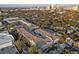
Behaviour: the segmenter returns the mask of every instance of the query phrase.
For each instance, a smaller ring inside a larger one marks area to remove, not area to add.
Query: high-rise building
[[[53,5],[48,5],[47,9],[51,10],[52,9],[63,9],[63,5],[60,5],[57,4]]]
[[[54,8],[54,5],[48,5],[47,9],[51,10],[52,9]]]
[[[72,6],[72,10],[78,10],[79,8],[78,6],[74,6],[73,8]]]

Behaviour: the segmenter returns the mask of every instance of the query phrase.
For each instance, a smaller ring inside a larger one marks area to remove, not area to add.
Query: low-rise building
[[[47,38],[45,38],[45,39],[41,37],[37,37],[37,36],[32,34],[32,33],[28,31],[23,28],[18,28],[18,31],[21,37],[21,35],[26,38],[23,40],[27,41],[26,40],[31,43],[29,44],[33,46],[34,45],[40,48],[44,49],[49,48],[47,47],[51,44],[50,43],[52,44],[53,40],[51,40]]]
[[[0,49],[0,54],[18,54],[19,53],[15,46],[11,46],[4,48]]]
[[[23,18],[15,17],[11,17],[9,18],[5,18],[2,20],[8,23],[15,23],[19,21],[20,20],[25,20]]]
[[[14,44],[14,37],[11,35],[6,31],[2,32],[0,34],[0,54],[18,54],[19,53],[17,49]]]
[[[4,33],[6,32],[2,32],[1,34],[0,32],[0,49],[13,45],[14,39],[12,35],[11,36],[8,32]]]

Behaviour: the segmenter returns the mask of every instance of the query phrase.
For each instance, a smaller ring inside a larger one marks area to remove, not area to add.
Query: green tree
[[[43,53],[43,51],[35,46],[33,46],[28,49],[30,54],[39,54]]]

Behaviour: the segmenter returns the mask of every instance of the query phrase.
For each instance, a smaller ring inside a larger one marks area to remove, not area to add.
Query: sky
[[[8,7],[14,8],[15,7],[20,8],[25,7],[23,8],[30,7],[36,7],[47,6],[51,4],[0,4],[0,8],[3,8],[1,7],[6,8],[10,8]],[[65,7],[70,7],[75,6],[79,6],[79,4],[61,4],[62,5]],[[60,5],[60,4],[59,4],[59,5]]]
[[[0,4],[0,7],[34,7],[39,6],[37,7],[42,6],[47,6],[49,4]]]

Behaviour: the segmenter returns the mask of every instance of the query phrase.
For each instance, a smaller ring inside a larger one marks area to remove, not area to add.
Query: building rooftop
[[[5,21],[7,21],[10,20],[8,21],[19,19],[19,17],[12,17],[8,18],[4,18]]]
[[[4,48],[0,49],[0,54],[18,54],[18,51],[15,46],[11,46]]]
[[[3,21],[5,21],[9,23],[14,23],[19,21],[20,20],[24,20],[24,18],[15,17],[11,17],[9,18],[4,18]]]
[[[0,34],[0,45],[6,43],[10,42],[10,41],[14,40],[13,36],[8,33],[3,32],[1,33]]]
[[[33,44],[32,42],[34,42],[36,46],[40,47],[38,48],[43,48],[43,46],[48,46],[48,45],[52,44],[53,40],[51,40],[44,38],[46,39],[40,38],[38,37],[29,32],[23,28],[18,28],[20,34],[24,35],[22,36],[26,38],[25,41],[27,39],[28,40]],[[44,48],[45,48],[46,47],[44,47]]]

